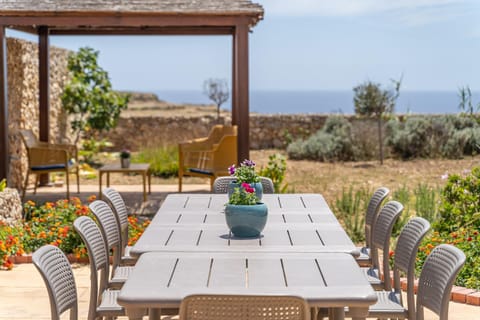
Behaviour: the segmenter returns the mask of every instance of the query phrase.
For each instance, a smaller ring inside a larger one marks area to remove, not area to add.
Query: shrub
[[[132,162],[143,162],[150,163],[150,169],[153,175],[165,178],[176,176],[178,175],[178,150],[176,146],[160,146],[162,147],[151,148],[147,148],[143,149],[137,154],[132,156]]]
[[[480,241],[480,236],[478,231],[471,227],[466,228],[461,228],[455,231],[440,233],[437,231],[426,237],[420,246],[417,258],[416,268],[417,274],[419,274],[426,258],[430,253],[433,248],[442,243],[446,243],[454,245],[463,251],[466,256],[466,262],[456,279],[456,285],[479,290],[480,288],[480,268],[477,267],[480,265],[480,246],[477,245]]]
[[[437,219],[437,191],[433,188],[425,184],[420,184],[414,189],[415,201],[415,208],[416,216],[422,217],[431,223],[434,223]]]
[[[287,167],[285,157],[282,155],[277,153],[269,156],[269,160],[267,166],[260,169],[259,174],[261,176],[267,177],[271,179],[273,183],[274,187],[275,193],[285,193],[288,186],[288,184],[282,185],[284,179]]]
[[[354,191],[352,186],[347,190],[343,188],[340,198],[336,199],[335,205],[337,216],[343,223],[344,226],[347,233],[354,243],[358,243],[365,240],[365,214],[371,194],[370,190],[364,188]]]
[[[439,219],[435,225],[435,229],[440,232],[451,232],[462,227],[471,226],[478,229],[480,225],[480,167],[474,167],[470,173],[465,176],[461,176],[457,174],[450,175],[446,184],[441,194],[441,200],[439,210]]]
[[[332,116],[327,119],[323,128],[305,140],[296,140],[287,147],[287,152],[290,158],[295,159],[306,159],[324,161],[334,161],[338,160],[343,161],[353,160],[354,156],[351,129],[351,125],[344,117],[338,116]]]
[[[55,203],[51,202],[47,202],[42,205],[37,205],[34,201],[29,201],[24,204],[24,221],[14,226],[9,226],[0,223],[0,268],[12,269],[13,265],[10,256],[20,255],[33,252],[42,246],[48,244],[58,246],[65,254],[72,253],[78,258],[83,257],[87,257],[87,251],[80,237],[73,228],[73,221],[78,217],[84,215],[91,215],[90,211],[87,205],[81,203],[79,199],[74,197],[69,200],[59,200]],[[133,245],[136,242],[150,222],[148,219],[144,221],[140,221],[135,217],[129,217],[128,220],[130,225],[129,234],[129,245]],[[96,196],[92,196],[88,201],[93,201]]]

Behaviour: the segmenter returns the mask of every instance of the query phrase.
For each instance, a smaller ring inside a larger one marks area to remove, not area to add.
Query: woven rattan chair
[[[228,186],[230,182],[235,181],[235,177],[229,176],[223,176],[221,177],[217,177],[214,182],[213,187],[213,193],[218,194],[223,194],[228,192]],[[264,195],[265,194],[273,194],[274,192],[274,187],[273,183],[271,179],[267,177],[260,177],[260,181],[262,185]]]
[[[32,130],[20,130],[20,133],[27,150],[28,162],[28,166],[22,193],[22,199],[24,198],[29,179],[29,175],[33,173],[36,174],[36,179],[34,187],[34,193],[35,195],[39,179],[39,175],[54,172],[64,172],[65,176],[67,191],[67,199],[70,195],[69,184],[69,173],[72,172],[76,175],[77,187],[77,192],[80,192],[78,157],[78,152],[75,145],[59,144],[53,144],[39,141]]]
[[[365,220],[365,246],[357,248],[360,252],[360,255],[356,259],[360,266],[366,267],[372,265],[372,261],[370,253],[371,244],[372,240],[372,229],[382,203],[389,193],[389,189],[385,187],[379,187],[374,193],[369,202],[366,213]]]
[[[378,302],[370,307],[368,317],[383,319],[391,318],[402,319],[409,319],[424,320],[424,308],[429,309],[439,316],[439,320],[448,320],[448,312],[451,290],[454,282],[458,273],[461,269],[465,262],[465,255],[461,250],[451,245],[443,244],[434,248],[426,260],[423,266],[418,283],[416,310],[412,310],[414,305],[413,282],[409,283],[410,287],[407,291],[408,311],[404,307],[401,300],[400,286],[396,287],[395,291],[383,293],[384,292],[377,293],[378,297]],[[411,275],[413,272],[414,267],[409,267]],[[415,262],[409,261],[413,265]]]
[[[91,275],[89,308],[88,319],[96,319],[99,317],[113,317],[125,315],[125,310],[117,302],[117,298],[120,291],[109,289],[109,255],[103,237],[99,228],[95,222],[89,217],[83,216],[78,218],[74,222],[74,227],[81,237],[87,248],[90,263]]]
[[[398,238],[395,250],[393,272],[393,290],[376,291],[378,302],[369,308],[370,316],[374,316],[380,318],[403,318],[414,319],[415,311],[414,283],[416,258],[418,249],[422,240],[430,228],[430,223],[426,220],[419,217],[415,217],[408,222],[403,228]],[[404,303],[402,296],[402,291],[400,279],[405,274],[407,278],[407,304]],[[406,304],[407,308],[403,308]]]
[[[121,260],[121,264],[132,265],[138,260],[130,255],[131,246],[128,246],[129,234],[129,228],[128,215],[127,208],[123,199],[119,192],[112,188],[106,188],[102,190],[103,196],[109,201],[115,215],[118,226],[121,232],[121,247],[122,251]]]
[[[40,273],[46,285],[49,297],[52,320],[59,320],[61,315],[68,310],[70,314],[70,320],[78,320],[78,299],[75,281],[71,266],[66,256],[58,247],[51,245],[45,245],[34,252],[32,256],[32,262]]]
[[[100,200],[96,200],[89,205],[89,207],[99,223],[101,232],[104,239],[106,240],[106,244],[108,251],[113,250],[113,254],[112,273],[110,283],[116,287],[121,287],[128,277],[133,268],[132,266],[121,266],[121,253],[122,251],[120,229],[116,220],[115,215],[109,205],[104,201]]]
[[[180,308],[179,320],[229,320],[233,319],[238,320],[310,320],[310,310],[305,300],[299,297],[291,296],[259,296],[237,295],[193,295],[183,298]]]
[[[182,182],[184,176],[188,176],[205,177],[210,179],[211,189],[213,192],[213,183],[216,178],[220,176],[227,176],[229,166],[237,162],[237,127],[233,126],[215,125],[210,132],[208,137],[191,140],[179,143],[179,166],[178,170],[179,186],[179,192],[182,192]]]
[[[375,289],[382,290],[391,290],[390,270],[389,259],[390,240],[394,224],[402,212],[403,210],[403,205],[396,201],[389,201],[380,211],[373,227],[371,249],[372,263],[372,267],[363,267],[362,269],[370,283]],[[383,260],[380,264],[379,250],[382,250],[383,256]],[[381,280],[380,271],[382,266],[384,281]]]

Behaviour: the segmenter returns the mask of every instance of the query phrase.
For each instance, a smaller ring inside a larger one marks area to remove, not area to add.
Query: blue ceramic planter
[[[255,205],[237,205],[227,204],[225,212],[226,222],[229,228],[234,235],[234,236],[243,238],[248,237],[258,237],[264,228],[266,224],[268,213],[268,209],[265,203],[258,203]]]
[[[263,196],[263,187],[261,183],[259,182],[257,183],[250,183],[250,186],[255,189],[255,193],[259,201],[261,201]],[[234,182],[230,182],[228,186],[228,197],[230,198],[235,188],[236,187],[240,187],[241,184]]]

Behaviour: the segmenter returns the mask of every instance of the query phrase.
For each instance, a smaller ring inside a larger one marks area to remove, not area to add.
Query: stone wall
[[[9,186],[14,187],[20,190],[25,176],[27,165],[26,151],[19,134],[19,129],[32,129],[38,137],[39,109],[39,73],[38,44],[14,38],[7,38],[7,44],[8,54],[7,58],[8,70],[8,96],[9,102],[8,109],[10,168],[8,180]],[[65,83],[68,78],[67,64],[68,50],[50,47],[50,128],[49,135],[52,143],[68,142],[68,126],[67,115],[62,111],[60,98]]]
[[[135,151],[145,147],[151,147],[169,145],[175,145],[179,142],[189,139],[207,136],[210,128],[218,122],[214,116],[196,117],[153,117],[121,117],[116,128],[103,136],[114,144],[113,151],[125,147]],[[328,116],[320,114],[312,115],[270,115],[252,114],[250,118],[250,140],[252,149],[273,148],[283,148],[288,140],[296,137],[307,136],[321,128]],[[221,119],[220,123],[227,124],[231,122],[231,117]]]

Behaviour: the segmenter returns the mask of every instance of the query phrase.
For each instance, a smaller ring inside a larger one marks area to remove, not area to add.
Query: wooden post
[[[236,80],[235,87],[236,92],[235,95],[238,131],[238,162],[240,163],[245,159],[249,159],[249,76],[249,66],[248,35],[249,29],[247,24],[241,24],[236,26],[235,31],[235,42],[234,46],[235,50],[235,70],[234,72]]]
[[[39,29],[39,141],[49,142],[49,32],[48,27],[42,25]],[[40,184],[44,185],[48,183],[48,173],[40,176]]]
[[[238,109],[236,97],[237,97],[237,93],[238,87],[237,89],[236,67],[237,60],[236,57],[236,37],[234,34],[232,37],[232,83],[231,88],[232,95],[231,99],[232,103],[232,125],[238,125]]]
[[[5,26],[0,26],[0,180],[9,178],[9,161],[8,138],[8,92],[7,69],[7,50],[6,41]]]

